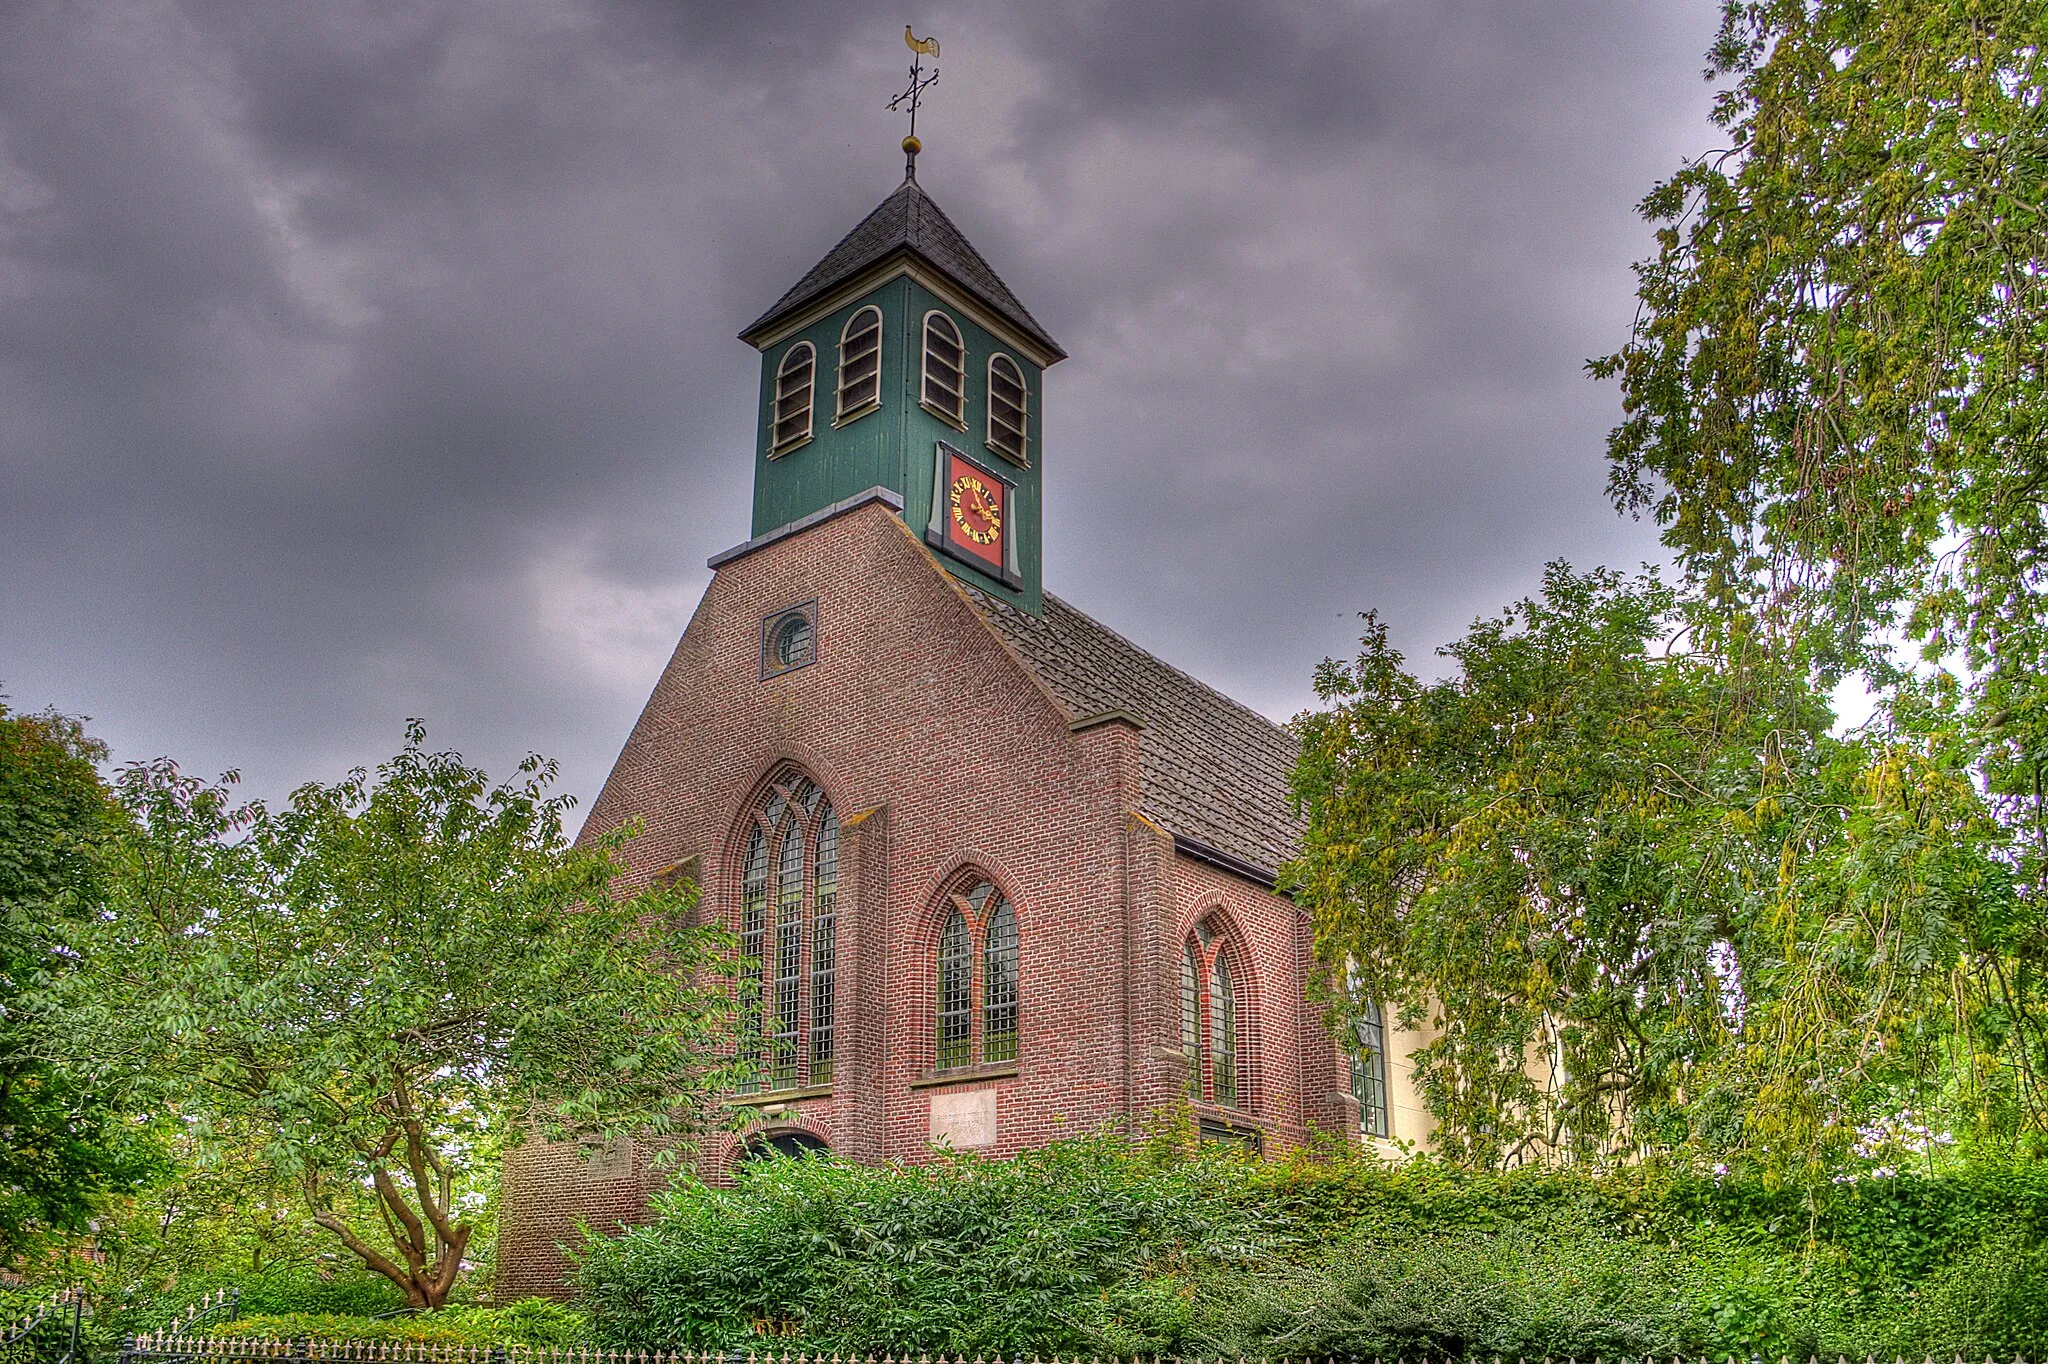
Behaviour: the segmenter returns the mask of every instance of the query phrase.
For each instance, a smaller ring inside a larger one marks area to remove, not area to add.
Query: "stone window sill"
[[[833,1092],[833,1085],[829,1084],[801,1087],[790,1087],[769,1091],[736,1095],[726,1099],[726,1107],[739,1108],[743,1107],[756,1108],[778,1104],[785,1104],[819,1098],[829,1098]]]
[[[1237,1129],[1263,1129],[1264,1122],[1257,1114],[1240,1108],[1209,1102],[1195,1102],[1191,1106],[1197,1118],[1208,1117]]]
[[[995,1064],[956,1068],[944,1071],[929,1071],[910,1081],[909,1087],[913,1090],[1014,1078],[1020,1074],[1019,1066],[1015,1061]]]

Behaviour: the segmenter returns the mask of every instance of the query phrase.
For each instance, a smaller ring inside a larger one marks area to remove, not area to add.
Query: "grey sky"
[[[531,748],[562,759],[567,789],[592,797],[705,583],[705,557],[746,536],[756,362],[734,335],[899,181],[901,121],[881,108],[903,77],[905,19],[944,43],[919,178],[1071,355],[1046,380],[1047,587],[1276,719],[1309,705],[1314,663],[1355,644],[1357,610],[1379,608],[1418,665],[1471,619],[1531,589],[1546,558],[1631,565],[1656,553],[1653,532],[1615,516],[1600,492],[1618,394],[1581,376],[1582,360],[1621,343],[1633,308],[1631,262],[1650,246],[1632,204],[1711,135],[1701,65],[1718,13],[1711,0],[1382,0],[1378,3],[954,3],[928,13],[837,2],[242,0],[12,0],[0,12],[0,677],[11,706],[85,712],[122,759],[167,753],[205,775],[235,765],[262,795],[390,753],[407,715],[498,773]]]

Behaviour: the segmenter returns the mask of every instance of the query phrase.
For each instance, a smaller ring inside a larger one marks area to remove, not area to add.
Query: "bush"
[[[243,1316],[297,1315],[370,1316],[405,1307],[404,1297],[389,1280],[367,1269],[353,1268],[324,1273],[310,1266],[290,1265],[259,1272],[238,1274],[197,1274],[181,1277],[175,1289],[154,1295],[148,1304],[152,1327],[161,1326],[210,1293],[223,1289],[239,1291],[239,1313]]]
[[[1802,1191],[1639,1168],[1601,1177],[1573,1171],[1459,1172],[1424,1160],[1393,1166],[1358,1157],[1254,1162],[1233,1156],[1098,1139],[1060,1144],[1004,1163],[956,1155],[931,1166],[864,1168],[816,1157],[748,1165],[729,1190],[685,1180],[656,1200],[652,1222],[584,1247],[577,1276],[596,1335],[626,1347],[992,1354],[1375,1355],[1423,1354],[1578,1355],[2039,1355],[2047,1345],[2048,1165],[1993,1166]]]
[[[484,1348],[514,1345],[565,1349],[591,1343],[588,1321],[581,1313],[561,1304],[534,1297],[501,1308],[461,1307],[382,1320],[332,1313],[296,1313],[246,1316],[203,1333],[218,1338],[300,1340],[335,1342],[454,1345]]]
[[[637,1348],[747,1349],[773,1337],[776,1348],[878,1353],[914,1350],[966,1354],[1158,1352],[1177,1340],[1188,1313],[1183,1278],[1193,1264],[1252,1264],[1277,1250],[1281,1222],[1252,1200],[1233,1196],[1254,1167],[1238,1157],[1165,1160],[1114,1141],[1066,1142],[1004,1162],[952,1155],[930,1166],[865,1168],[813,1157],[761,1161],[744,1166],[733,1189],[713,1189],[687,1178],[655,1202],[653,1221],[584,1248],[578,1279],[595,1329],[607,1343]]]
[[[1200,1305],[1180,1348],[1201,1355],[1500,1355],[1506,1357],[1741,1355],[1810,1357],[1819,1341],[1796,1295],[1772,1280],[1776,1265],[1731,1246],[1677,1249],[1626,1238],[1570,1215],[1486,1230],[1354,1235],[1300,1262],[1205,1274],[1197,1300]]]

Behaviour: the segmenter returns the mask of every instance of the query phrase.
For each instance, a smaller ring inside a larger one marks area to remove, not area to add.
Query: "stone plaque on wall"
[[[592,1143],[583,1150],[589,1178],[606,1180],[630,1177],[634,1172],[633,1146],[630,1138],[618,1137],[599,1143]]]
[[[945,1142],[960,1150],[990,1146],[996,1142],[996,1092],[993,1088],[932,1094],[930,1101],[930,1137],[933,1142]]]

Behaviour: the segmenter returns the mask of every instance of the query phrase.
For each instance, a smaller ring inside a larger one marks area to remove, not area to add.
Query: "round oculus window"
[[[796,614],[783,621],[776,629],[773,642],[773,652],[777,667],[792,668],[811,661],[814,642],[813,630],[810,621],[801,614]]]

